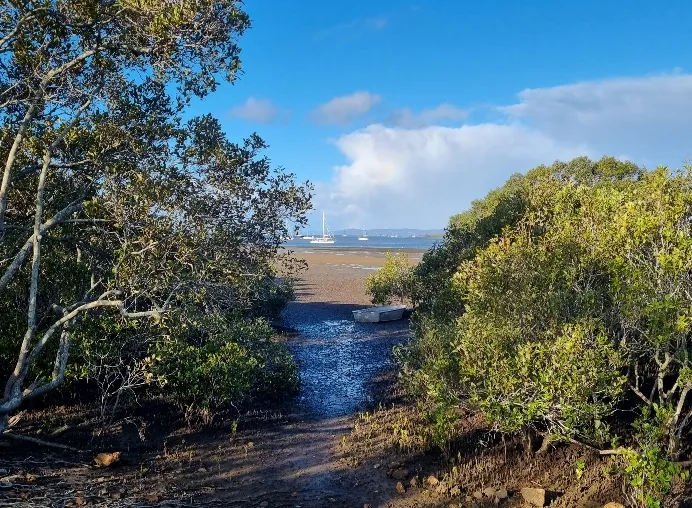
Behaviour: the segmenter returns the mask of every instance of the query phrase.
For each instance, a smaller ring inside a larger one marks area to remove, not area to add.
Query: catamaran
[[[315,244],[331,244],[335,243],[335,239],[333,235],[329,231],[326,225],[325,219],[325,215],[323,212],[322,223],[322,236],[314,238],[310,243]]]
[[[363,232],[361,237],[358,237],[358,240],[361,241],[367,241],[370,239],[367,236],[366,232],[363,227]]]

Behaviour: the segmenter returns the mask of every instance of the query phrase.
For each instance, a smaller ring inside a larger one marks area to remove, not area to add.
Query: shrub
[[[666,428],[675,410],[670,406],[665,407],[654,404],[650,407],[645,405],[640,416],[633,425],[635,431],[634,438],[638,449],[630,448],[624,449],[622,455],[625,464],[624,473],[626,484],[626,492],[632,506],[643,506],[647,508],[658,508],[662,505],[661,501],[671,492],[674,480],[679,477],[683,482],[689,479],[689,473],[683,470],[680,465],[672,461],[665,451],[667,443],[667,433]]]
[[[171,335],[154,346],[153,375],[158,384],[165,387],[165,393],[184,409],[188,415],[203,414],[209,418],[213,411],[221,406],[241,402],[253,396],[267,396],[272,397],[296,391],[298,384],[298,375],[296,363],[283,344],[273,340],[274,332],[263,319],[244,320],[235,315],[226,316],[215,313],[178,323],[171,327]]]
[[[463,406],[482,411],[498,429],[508,432],[536,429],[547,438],[544,443],[577,437],[599,446],[611,438],[625,437],[633,444],[621,449],[627,464],[624,472],[635,503],[656,506],[668,494],[673,477],[684,475],[675,463],[685,449],[692,418],[692,358],[688,346],[692,333],[692,169],[673,172],[663,167],[648,173],[631,164],[607,158],[595,163],[582,158],[529,171],[517,191],[521,204],[499,230],[486,227],[484,238],[474,226],[465,226],[466,241],[455,245],[448,239],[417,267],[412,288],[428,287],[415,319],[416,341],[397,352],[413,393],[439,408],[440,414],[448,416],[450,407]],[[621,407],[641,414],[630,434],[614,437],[609,425]],[[477,203],[475,217],[482,216],[488,209]],[[444,259],[437,266],[426,265],[426,259]],[[432,267],[421,279],[415,276]],[[437,305],[441,298],[450,304]]]
[[[409,289],[412,270],[412,265],[409,257],[407,253],[398,253],[394,254],[387,252],[384,265],[367,279],[366,284],[366,288],[372,299],[373,303],[380,305],[391,304],[393,300],[397,300],[402,303],[410,293]]]

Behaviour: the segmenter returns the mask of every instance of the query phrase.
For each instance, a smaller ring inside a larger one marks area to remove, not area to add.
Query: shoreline
[[[393,248],[391,247],[313,247],[306,246],[302,247],[282,247],[279,248],[282,251],[303,254],[303,253],[310,254],[314,253],[327,254],[337,254],[341,252],[355,253],[367,255],[371,253],[380,254],[384,254],[388,252],[400,252],[412,254],[424,254],[431,249],[400,247]]]

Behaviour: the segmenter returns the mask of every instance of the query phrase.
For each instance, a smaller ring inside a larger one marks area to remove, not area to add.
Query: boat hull
[[[374,307],[353,311],[352,310],[355,322],[370,323],[384,322],[398,320],[402,318],[406,309],[406,305],[392,305],[388,306]]]

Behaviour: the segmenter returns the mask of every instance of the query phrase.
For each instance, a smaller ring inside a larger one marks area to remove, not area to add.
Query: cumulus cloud
[[[500,185],[514,172],[523,172],[539,164],[568,159],[581,155],[597,158],[603,155],[626,157],[649,167],[661,164],[680,166],[692,151],[692,75],[679,74],[595,81],[518,92],[517,103],[497,108],[503,115],[498,121],[454,127],[429,126],[404,128],[375,125],[343,135],[334,142],[348,162],[333,169],[332,180],[319,190],[317,204],[345,226],[390,227],[441,227],[451,215],[467,209],[471,201]]]
[[[337,97],[321,105],[310,114],[311,119],[317,123],[325,125],[347,125],[355,119],[364,115],[370,111],[374,106],[381,102],[381,97],[366,91],[359,91],[350,95]]]
[[[281,113],[281,109],[273,104],[268,100],[249,97],[244,104],[232,108],[229,112],[230,116],[241,118],[252,121],[265,124],[273,123]]]
[[[350,163],[334,168],[334,177],[328,196],[322,194],[318,204],[349,226],[365,223],[371,227],[410,227],[429,228],[443,226],[449,216],[462,210],[475,198],[505,179],[509,174],[558,158],[571,158],[583,152],[585,147],[561,145],[542,133],[520,125],[485,124],[455,128],[433,126],[416,129],[390,128],[380,125],[372,125],[364,129],[343,136],[336,141],[336,145]]]
[[[426,109],[416,113],[407,108],[396,111],[392,113],[390,122],[399,127],[411,128],[420,127],[453,121],[457,121],[465,120],[469,115],[469,110],[460,109],[453,105],[444,103],[434,108]]]

